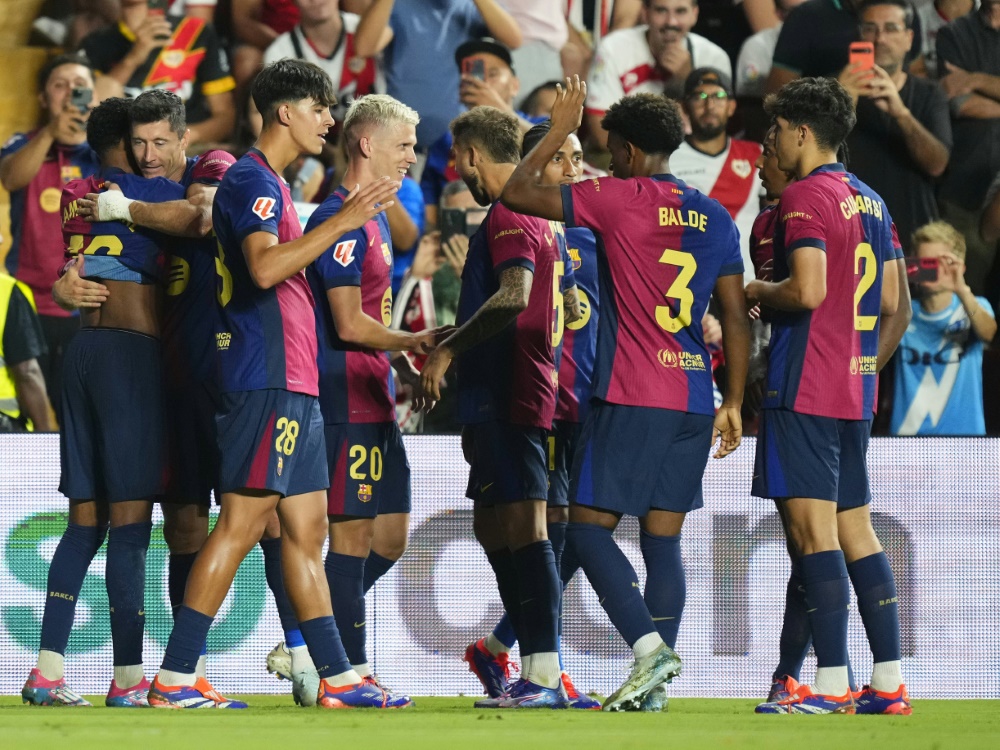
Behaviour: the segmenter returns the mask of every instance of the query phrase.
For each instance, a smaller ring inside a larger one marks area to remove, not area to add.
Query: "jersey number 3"
[[[673,334],[690,325],[692,321],[692,312],[694,301],[694,294],[688,286],[693,278],[697,269],[697,260],[689,253],[665,249],[658,262],[675,266],[678,270],[676,277],[665,293],[667,300],[676,300],[676,314],[672,305],[658,305],[655,310],[655,318],[659,326],[668,332]]]

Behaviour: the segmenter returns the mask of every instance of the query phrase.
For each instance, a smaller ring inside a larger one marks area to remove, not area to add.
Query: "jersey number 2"
[[[678,270],[677,275],[672,283],[665,293],[665,298],[677,301],[677,312],[675,316],[672,305],[658,305],[655,310],[655,317],[659,326],[670,333],[676,333],[691,324],[694,295],[689,286],[697,269],[696,259],[689,253],[673,250],[665,249],[658,262],[676,266]]]
[[[858,331],[873,331],[878,321],[878,315],[860,315],[860,305],[864,296],[876,281],[877,277],[877,260],[872,247],[869,243],[861,243],[856,247],[854,255],[854,273],[857,274],[861,272],[860,266],[864,260],[864,269],[855,291],[854,298],[854,329]]]

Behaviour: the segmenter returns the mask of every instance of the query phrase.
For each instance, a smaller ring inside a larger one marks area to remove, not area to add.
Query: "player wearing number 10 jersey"
[[[669,175],[668,158],[684,137],[678,106],[662,97],[639,95],[626,97],[611,107],[601,124],[608,132],[614,176],[549,189],[537,178],[543,166],[581,119],[586,87],[577,80],[569,81],[557,94],[550,132],[522,162],[503,192],[503,202],[513,208],[592,229],[597,239],[601,302],[593,396],[572,468],[567,548],[575,553],[610,618],[635,653],[635,666],[623,685],[604,703],[603,710],[660,709],[665,696],[662,686],[680,672],[680,660],[673,649],[685,596],[679,537],[685,513],[701,506],[701,481],[712,441],[714,408],[710,364],[700,322],[713,290],[720,303],[729,380],[725,399],[714,424],[724,437],[717,458],[737,448],[741,433],[740,410],[748,358],[749,334],[742,283],[743,266],[737,229],[724,207]],[[641,518],[640,547],[646,563],[645,599],[641,593],[635,571],[611,535],[624,513]]]
[[[787,85],[765,102],[772,119],[778,166],[797,177],[783,192],[777,211],[773,281],[754,280],[746,289],[748,298],[774,309],[767,378],[752,492],[781,501],[803,578],[817,664],[814,686],[800,685],[786,698],[759,705],[758,713],[911,713],[900,667],[898,604],[893,575],[869,519],[870,494],[865,459],[876,394],[876,375],[885,337],[880,329],[882,312],[895,315],[898,302],[898,251],[890,217],[882,199],[837,162],[836,152],[855,123],[852,98],[834,79],[804,78]],[[855,702],[848,680],[846,630],[851,582],[875,660],[871,684]]]

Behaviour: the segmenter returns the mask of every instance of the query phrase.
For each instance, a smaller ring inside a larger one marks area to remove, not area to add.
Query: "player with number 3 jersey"
[[[581,119],[587,85],[570,79],[557,93],[550,133],[523,160],[503,191],[502,201],[510,208],[592,229],[597,240],[601,301],[592,399],[572,468],[567,550],[576,555],[611,620],[635,652],[632,674],[604,704],[604,710],[663,710],[666,683],[680,672],[681,661],[673,649],[684,603],[680,531],[686,513],[701,506],[701,482],[714,434],[723,434],[718,458],[737,448],[741,435],[740,409],[748,361],[749,335],[742,284],[743,266],[736,227],[723,207],[670,175],[668,159],[684,137],[677,105],[655,95],[630,95],[611,107],[601,124],[608,131],[614,176],[551,188],[538,179],[542,168]],[[715,417],[709,355],[703,339],[701,320],[713,291],[720,304],[729,379],[723,404]],[[644,599],[634,570],[611,536],[624,513],[641,518],[640,548],[646,563],[647,576]]]

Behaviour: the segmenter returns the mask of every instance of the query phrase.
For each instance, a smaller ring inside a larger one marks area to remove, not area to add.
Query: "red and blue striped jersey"
[[[61,198],[63,225],[62,229],[68,255],[72,256],[81,253],[86,256],[113,258],[127,269],[140,275],[143,283],[157,283],[161,282],[164,266],[164,250],[168,250],[175,240],[155,231],[117,221],[89,223],[77,214],[77,201],[90,193],[102,193],[106,182],[112,181],[119,186],[126,197],[153,203],[183,198],[183,188],[178,184],[164,178],[146,179],[114,169],[107,169],[85,179],[71,181],[64,187]],[[84,273],[89,275],[85,258]],[[106,278],[96,273],[95,278]]]
[[[877,386],[876,371],[884,263],[901,256],[889,212],[881,198],[840,164],[827,164],[788,186],[781,197],[774,235],[774,282],[779,282],[789,277],[789,256],[800,247],[815,247],[826,252],[826,297],[816,310],[773,311],[764,408],[783,408],[805,414],[851,420],[870,420],[874,414]]]
[[[551,428],[557,401],[556,353],[564,335],[563,298],[565,267],[565,232],[562,224],[516,213],[497,202],[491,206],[485,220],[471,240],[463,276],[456,323],[460,326],[470,319],[499,289],[499,277],[504,270],[518,266],[528,269],[533,275],[528,305],[509,326],[493,337],[459,355],[457,365],[458,397],[457,420],[464,425],[501,419],[518,425]]]
[[[360,228],[339,237],[306,270],[315,300],[321,410],[326,424],[392,422],[395,418],[395,393],[388,352],[358,346],[342,341],[337,333],[327,295],[329,289],[346,286],[360,287],[362,312],[389,327],[392,316],[392,279],[393,257],[388,221],[383,212]],[[348,192],[341,185],[312,214],[307,225],[308,232],[340,211]]]
[[[190,239],[172,242],[168,264],[163,313],[162,337],[164,349],[165,382],[166,388],[176,388],[209,380],[213,376],[215,337],[218,312],[215,304],[216,284],[216,237],[211,235],[203,239]],[[193,184],[218,186],[229,167],[235,163],[235,157],[224,151],[214,150],[197,157],[189,157],[180,184],[185,191]]]
[[[588,227],[595,233],[599,263],[600,314],[594,372],[593,395],[607,402],[711,415],[715,414],[710,357],[704,341],[701,322],[718,277],[744,273],[738,231],[728,212],[718,203],[669,174],[644,178],[618,179],[608,176],[561,187],[566,225]]]
[[[302,237],[302,229],[287,184],[270,166],[259,149],[251,149],[228,170],[215,196],[213,208],[213,224],[217,239],[217,300],[220,314],[216,334],[216,358],[221,392],[280,389],[318,396],[317,349],[313,298],[303,270],[269,289],[261,289],[252,280],[241,244],[252,233],[265,232],[275,235],[280,245]]]
[[[567,229],[565,234],[570,263],[579,298],[582,317],[578,321],[566,325],[562,343],[562,352],[559,367],[558,401],[555,416],[556,421],[583,422],[587,414],[591,394],[599,315],[597,252],[594,234],[589,229],[576,227]]]

